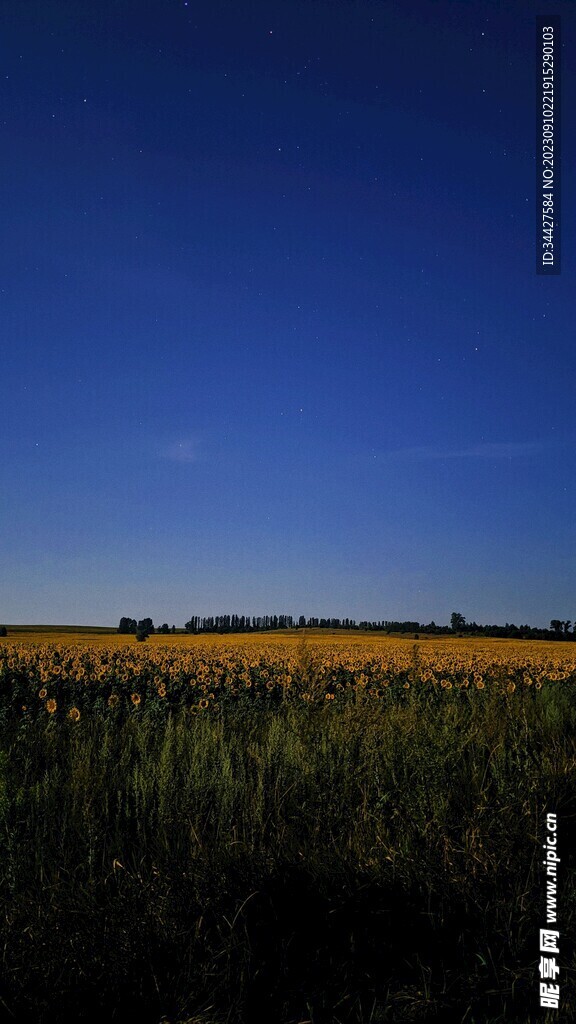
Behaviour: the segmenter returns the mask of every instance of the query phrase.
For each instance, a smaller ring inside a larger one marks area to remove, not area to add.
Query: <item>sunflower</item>
[[[46,707],[48,712],[51,714],[55,712],[57,707],[57,702],[53,699],[49,699],[46,703]]]
[[[76,707],[72,707],[68,713],[68,717],[75,722],[79,721],[80,717],[80,710]]]
[[[119,698],[118,694],[114,693],[112,693],[109,697],[107,702],[109,707],[116,707],[119,702]]]
[[[508,693],[512,693],[515,691],[516,687],[515,683],[512,681],[510,681],[507,686],[507,689],[506,687]]]
[[[209,701],[206,699],[201,699],[199,702],[199,708],[203,710],[209,707]]]
[[[47,691],[44,687],[39,691],[38,695],[40,699],[45,699],[47,696]]]
[[[141,700],[141,699],[140,695],[136,692],[135,692],[131,694],[131,699],[132,703],[136,706],[140,704]]]

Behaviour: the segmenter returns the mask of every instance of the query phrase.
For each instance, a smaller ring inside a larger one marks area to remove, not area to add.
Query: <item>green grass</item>
[[[436,703],[413,689],[395,704],[249,706],[193,717],[182,709],[157,722],[142,715],[83,715],[81,722],[5,719],[0,741],[0,797],[1,1007],[9,1020],[38,1022],[135,1019],[141,1024],[187,1021],[191,1024],[297,1024],[460,1021],[464,1024],[547,1019],[537,1012],[538,929],[544,926],[544,882],[540,867],[545,811],[558,813],[562,869],[559,880],[563,1013],[549,1020],[576,1020],[573,945],[576,903],[572,879],[576,805],[576,708],[572,690],[556,686],[507,699],[497,694],[458,691]]]
[[[112,626],[68,625],[51,625],[47,624],[27,625],[19,624],[21,625],[7,625],[8,636],[12,639],[20,634],[26,635],[38,633],[40,642],[42,639],[42,634],[62,634],[65,636],[68,634],[117,634],[117,628]]]

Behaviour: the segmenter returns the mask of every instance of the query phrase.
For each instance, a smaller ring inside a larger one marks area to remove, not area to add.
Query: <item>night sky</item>
[[[122,614],[181,626],[192,614],[288,614],[447,622],[455,609],[476,622],[547,625],[552,617],[576,619],[576,458],[574,230],[574,127],[576,20],[573,3],[334,0],[4,0],[0,13],[2,67],[0,449],[0,622],[116,624]],[[543,278],[535,273],[535,14],[563,15],[563,260],[561,276]]]

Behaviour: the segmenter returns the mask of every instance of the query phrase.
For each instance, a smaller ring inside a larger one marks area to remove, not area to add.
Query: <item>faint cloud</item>
[[[509,459],[536,454],[542,450],[543,445],[536,442],[495,442],[491,443],[483,443],[463,448],[450,449],[433,446],[420,446],[402,449],[395,451],[382,453],[385,458],[394,459],[436,460],[453,459]]]
[[[195,463],[202,460],[201,446],[198,438],[191,437],[178,440],[166,446],[161,452],[161,456],[170,461],[185,463]]]

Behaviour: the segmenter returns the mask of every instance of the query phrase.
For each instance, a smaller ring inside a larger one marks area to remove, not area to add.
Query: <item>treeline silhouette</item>
[[[257,616],[230,614],[211,616],[194,615],[184,624],[186,632],[192,634],[215,633],[248,633],[287,629],[312,629],[353,630],[391,634],[412,634],[478,636],[524,639],[576,640],[576,633],[571,630],[572,620],[551,619],[550,628],[532,627],[526,624],[485,625],[467,621],[461,613],[453,612],[449,625],[438,625],[433,621],[426,623],[410,620],[360,620],[332,617],[326,618],[285,615],[269,615]],[[150,618],[139,620],[123,617],[117,631],[121,633],[133,633],[141,638],[155,632],[174,633],[176,628],[165,623],[156,630]]]
[[[425,623],[409,620],[404,621],[390,620],[357,620],[349,618],[325,618],[284,615],[245,616],[235,615],[224,615],[204,617],[194,616],[185,624],[186,631],[193,634],[214,633],[252,632],[299,628],[314,629],[353,630],[373,632],[409,634],[419,633],[433,635],[468,635],[530,639],[576,640],[576,634],[566,629],[566,621],[552,620],[550,628],[537,628],[526,624],[517,626],[513,623],[502,625],[482,625],[475,622],[468,623],[459,613],[453,613],[450,625],[439,625],[434,622]],[[568,628],[571,623],[568,619]]]

